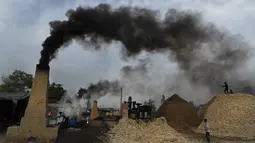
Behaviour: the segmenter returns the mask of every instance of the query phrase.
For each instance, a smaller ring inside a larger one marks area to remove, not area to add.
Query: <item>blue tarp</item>
[[[69,126],[76,126],[77,124],[77,120],[69,120]]]

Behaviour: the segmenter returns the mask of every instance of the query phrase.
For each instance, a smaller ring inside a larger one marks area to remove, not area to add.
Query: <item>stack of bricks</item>
[[[129,119],[128,118],[128,103],[122,103],[121,115],[123,120]]]
[[[35,76],[33,80],[32,89],[30,94],[30,98],[26,109],[24,117],[21,120],[20,126],[13,126],[8,128],[5,140],[6,143],[10,142],[15,143],[26,143],[28,138],[32,136],[36,138],[36,142],[39,143],[47,143],[51,140],[52,140],[56,139],[58,130],[57,128],[47,128],[47,117],[46,119],[47,111],[47,93],[49,81],[49,68],[45,69],[46,68],[42,69],[37,65],[35,73]]]

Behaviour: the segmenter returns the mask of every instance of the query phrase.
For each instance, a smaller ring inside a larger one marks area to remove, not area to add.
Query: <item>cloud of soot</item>
[[[54,59],[59,49],[67,44],[74,39],[84,43],[94,44],[96,48],[103,42],[108,43],[114,40],[123,42],[123,56],[130,57],[138,55],[142,51],[151,52],[161,52],[170,51],[170,59],[176,61],[186,77],[193,83],[201,85],[207,85],[213,88],[214,83],[213,78],[217,81],[224,79],[230,78],[230,76],[226,77],[229,73],[245,62],[250,48],[240,37],[221,32],[212,24],[206,24],[202,22],[200,13],[185,11],[179,11],[172,9],[167,12],[163,20],[159,18],[160,12],[142,8],[121,7],[113,10],[108,4],[100,4],[94,8],[88,7],[79,7],[74,10],[70,10],[66,13],[68,20],[50,22],[51,31],[50,36],[42,43],[43,49],[41,53],[40,65],[48,65],[52,59]]]

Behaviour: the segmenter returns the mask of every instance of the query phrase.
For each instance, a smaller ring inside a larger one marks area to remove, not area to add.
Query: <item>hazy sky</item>
[[[115,7],[123,5],[139,6],[159,10],[163,13],[169,8],[182,9],[189,9],[201,11],[203,14],[205,21],[212,22],[222,28],[228,29],[231,33],[235,34],[239,33],[252,44],[255,34],[255,29],[251,27],[255,25],[255,7],[254,9],[255,1],[253,0],[132,0],[53,0],[26,0],[1,0],[0,5],[0,74],[7,74],[15,69],[20,69],[30,73],[34,73],[35,66],[38,62],[40,56],[41,44],[49,34],[49,29],[48,22],[54,20],[61,20],[66,19],[65,14],[68,9],[75,8],[80,5],[83,6],[94,6],[100,3],[107,3],[111,4]],[[59,52],[58,56],[51,64],[51,80],[63,84],[66,88],[74,90],[79,87],[85,85],[90,82],[95,82],[101,79],[114,79],[118,77],[119,71],[123,64],[119,57],[119,44],[116,43],[105,47],[112,47],[100,52],[86,51],[80,46],[76,44],[72,44],[66,48],[64,48]]]

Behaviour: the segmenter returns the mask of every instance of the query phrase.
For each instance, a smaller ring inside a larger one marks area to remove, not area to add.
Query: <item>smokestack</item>
[[[94,101],[91,112],[90,119],[93,120],[99,117],[100,116],[99,113],[97,103],[97,101]]]
[[[48,66],[50,65],[46,65],[38,64],[36,66],[36,73],[39,69],[39,71],[43,71],[48,73],[49,74],[50,67]]]
[[[49,82],[49,70],[50,70],[49,66],[36,65],[36,69],[35,74],[32,85],[32,89],[31,89],[29,101],[26,109],[24,117],[21,119],[20,126],[18,127],[13,127],[7,130],[13,134],[8,134],[5,139],[9,141],[7,142],[25,142],[27,141],[27,137],[32,136],[38,137],[38,142],[47,142],[52,139],[54,139],[57,137],[58,129],[56,128],[47,128],[47,117],[46,119],[47,113],[47,94]]]
[[[124,102],[122,105],[121,113],[122,119],[125,119],[123,120],[128,119],[128,113],[129,115],[128,108],[128,104]]]
[[[25,114],[28,116],[32,116],[32,112],[37,112],[37,110],[41,110],[40,111],[39,113],[36,113],[36,115],[42,117],[46,117],[47,115],[47,94],[49,82],[49,72],[50,68],[47,64],[47,66],[44,66],[37,64],[36,67],[35,75],[33,80],[32,87],[31,91],[30,98]],[[36,106],[35,103],[35,102],[37,102]]]
[[[128,108],[131,109],[132,107],[132,97],[130,95],[128,98]]]

